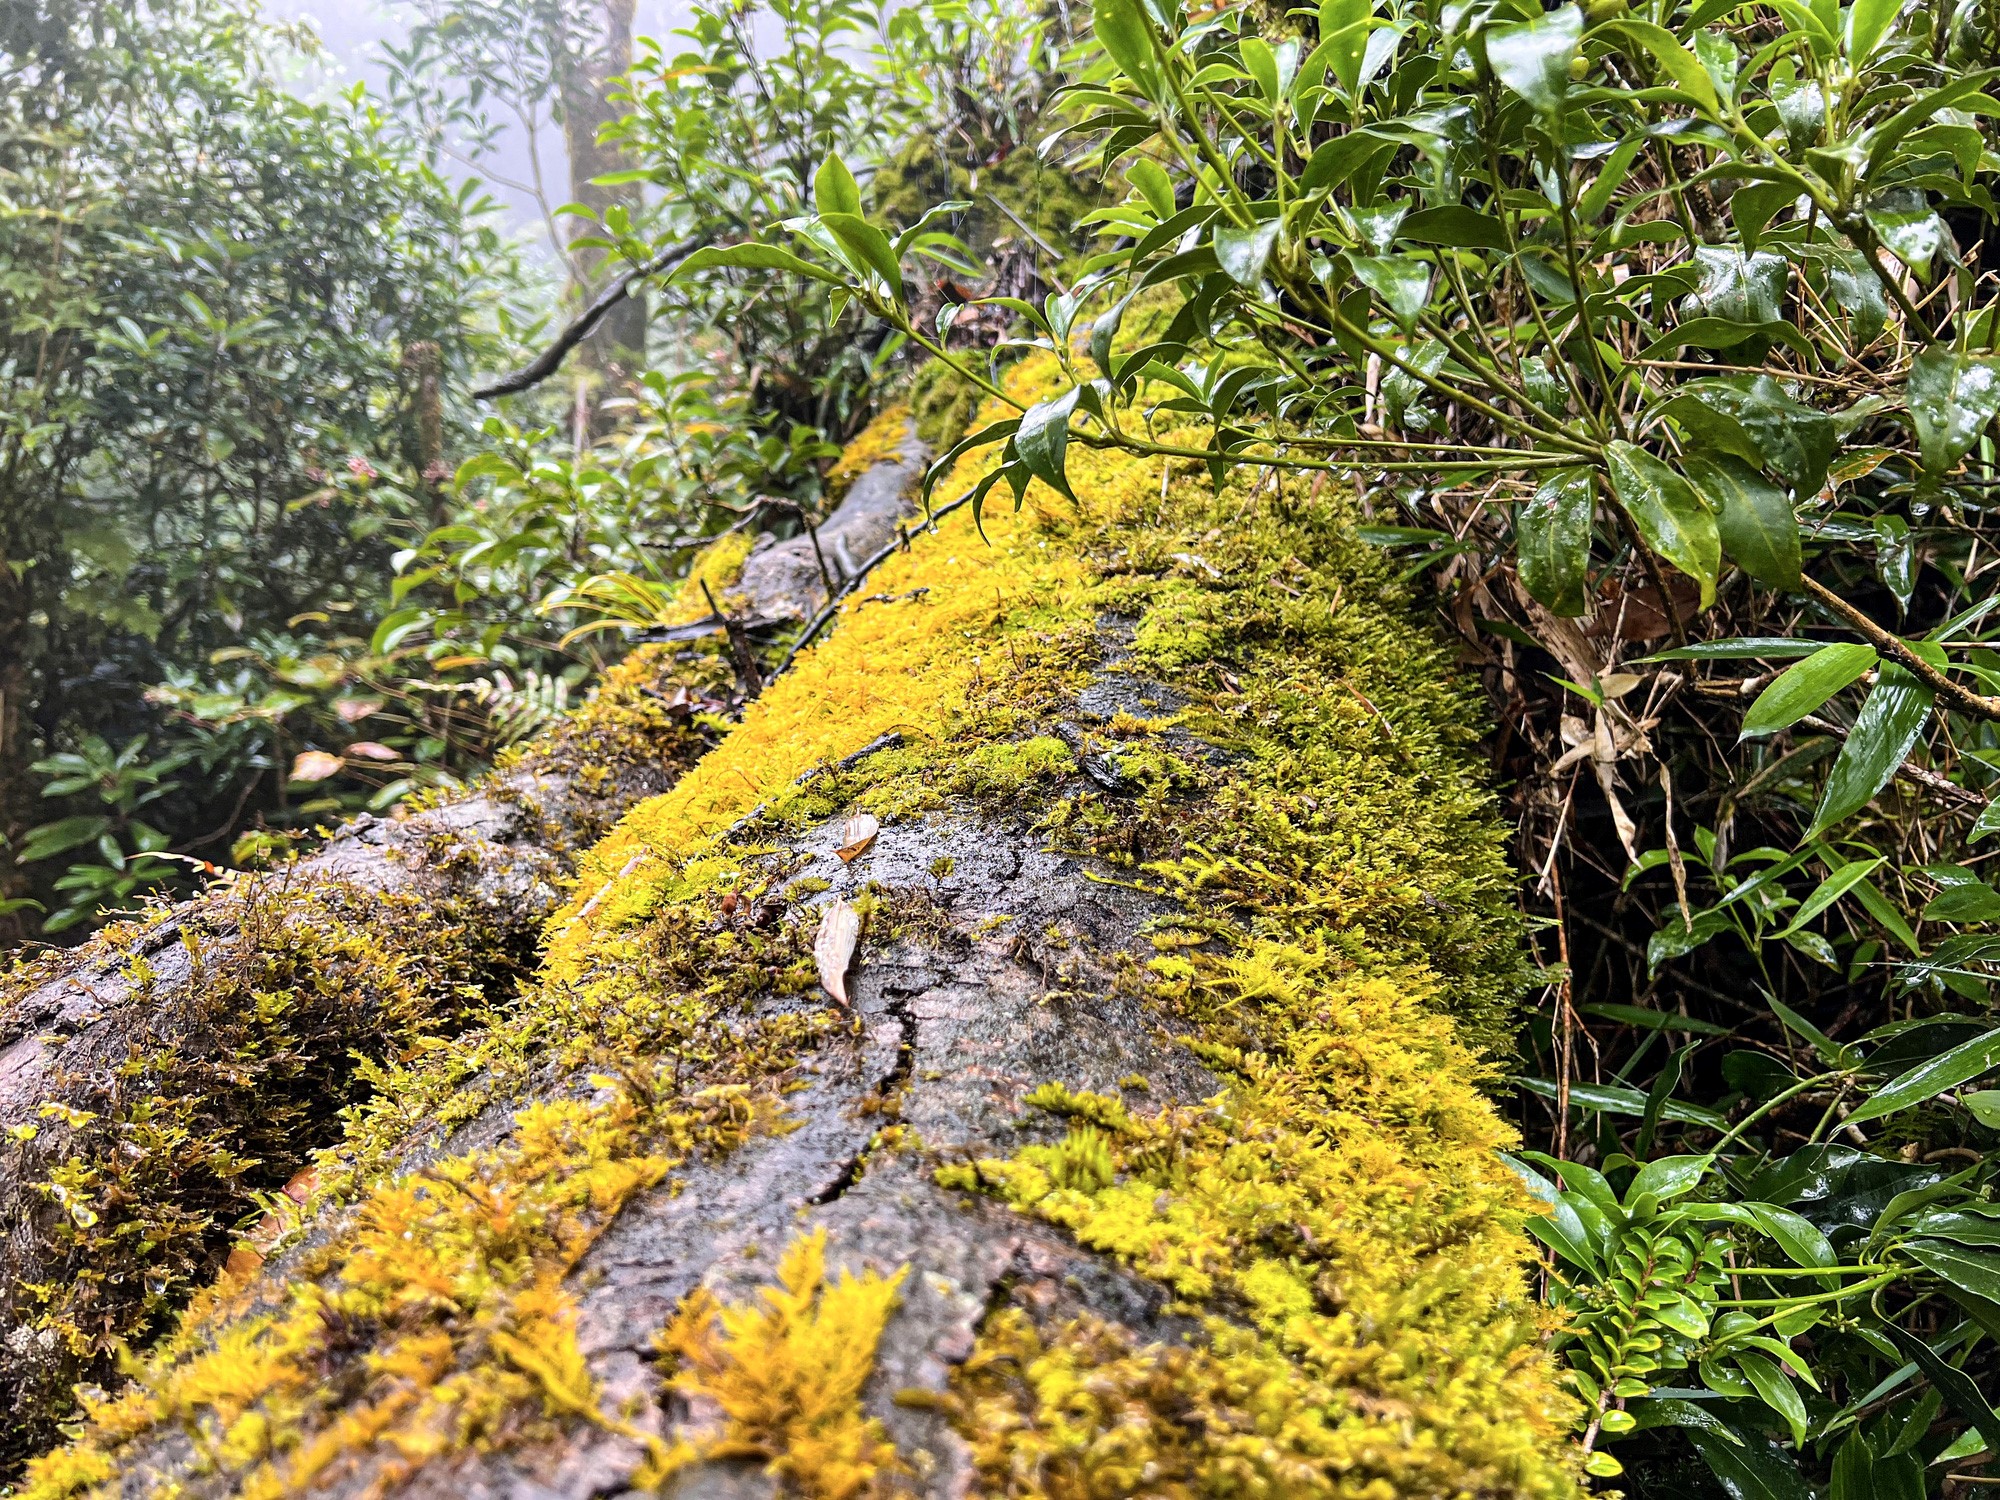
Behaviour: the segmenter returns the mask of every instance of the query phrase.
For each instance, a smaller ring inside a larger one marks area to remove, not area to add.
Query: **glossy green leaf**
[[[1176,212],[1173,184],[1164,169],[1149,158],[1139,156],[1125,169],[1125,178],[1141,195],[1158,219],[1166,220]]]
[[[1097,41],[1127,77],[1137,84],[1150,96],[1156,93],[1157,64],[1149,32],[1150,25],[1138,0],[1092,0],[1093,31]]]
[[[1913,1240],[1904,1247],[1904,1253],[1931,1274],[1974,1296],[2000,1305],[2000,1256],[1979,1250],[1971,1250],[1937,1240]]]
[[[1531,1194],[1548,1207],[1548,1213],[1528,1219],[1525,1226],[1531,1234],[1573,1265],[1592,1271],[1598,1270],[1598,1260],[1585,1227],[1576,1210],[1550,1182],[1524,1163],[1503,1153],[1502,1158],[1518,1175]]]
[[[1930,714],[1934,692],[1895,663],[1882,663],[1876,679],[1831,769],[1813,820],[1801,842],[1809,843],[1866,805],[1885,787],[1918,742]]]
[[[1259,36],[1244,36],[1238,43],[1238,53],[1245,69],[1253,78],[1267,101],[1275,101],[1281,93],[1276,55],[1271,45]]]
[[[1791,1431],[1795,1443],[1804,1444],[1809,1422],[1804,1403],[1790,1377],[1774,1360],[1760,1353],[1745,1352],[1736,1356],[1737,1367],[1762,1400],[1782,1417]]]
[[[1747,660],[1800,658],[1812,656],[1824,648],[1822,643],[1807,639],[1784,637],[1743,637],[1701,642],[1660,651],[1641,660],[1648,663],[1682,660]]]
[[[1854,349],[1862,349],[1873,343],[1886,327],[1888,312],[1887,297],[1879,278],[1869,270],[1865,260],[1858,251],[1848,251],[1830,261],[1827,268],[1828,285],[1836,307],[1845,315],[1847,340]]]
[[[1357,280],[1378,296],[1384,305],[1406,333],[1412,330],[1428,299],[1432,271],[1426,263],[1407,257],[1350,255],[1349,259]]]
[[[1672,33],[1653,23],[1634,19],[1621,19],[1598,29],[1635,45],[1642,54],[1650,56],[1676,87],[1700,108],[1713,112],[1719,107],[1713,80],[1698,58],[1684,48]]]
[[[1753,1430],[1731,1430],[1726,1434],[1705,1428],[1687,1428],[1688,1440],[1732,1500],[1817,1500],[1792,1455],[1761,1433]]]
[[[852,174],[837,155],[829,155],[815,173],[813,182],[815,207],[821,215],[833,214],[862,215],[863,205],[858,186]]]
[[[2000,1419],[1974,1381],[1961,1370],[1951,1364],[1925,1341],[1891,1323],[1882,1330],[1908,1360],[1915,1362],[1961,1416],[1972,1422],[1984,1438],[1989,1449],[2000,1453]]]
[[[1215,256],[1223,271],[1240,286],[1254,290],[1263,277],[1266,264],[1278,236],[1280,225],[1275,218],[1245,229],[1219,224],[1212,235]]]
[[[1558,616],[1580,616],[1587,611],[1586,585],[1595,498],[1594,475],[1587,469],[1562,470],[1543,480],[1532,499],[1521,507],[1517,523],[1517,562],[1520,579],[1529,594]]]
[[[1911,363],[1906,400],[1914,423],[1925,470],[1940,475],[1954,466],[1970,449],[2000,411],[2000,360],[1932,347],[1916,354]]]
[[[1636,1117],[1643,1114],[1647,1103],[1647,1096],[1637,1090],[1618,1086],[1573,1082],[1569,1090],[1571,1107]],[[1723,1130],[1729,1129],[1728,1118],[1720,1112],[1682,1101],[1668,1100],[1661,1112],[1661,1118]],[[1557,1097],[1557,1086],[1549,1080],[1517,1075],[1512,1081],[1526,1091],[1551,1100]]]
[[[1843,39],[1850,62],[1857,63],[1865,61],[1885,36],[1902,8],[1904,0],[1853,0],[1846,13]]]
[[[2000,1130],[2000,1091],[1982,1090],[1961,1097],[1961,1102],[1980,1124],[1989,1129]]]
[[[1437,246],[1505,251],[1509,248],[1505,225],[1499,218],[1461,204],[1454,204],[1421,210],[1409,214],[1401,224],[1398,237],[1413,243]]]
[[[704,247],[682,261],[672,274],[677,280],[702,270],[713,268],[739,268],[782,271],[835,285],[843,284],[840,276],[779,247],[762,244],[751,243],[732,246]]]
[[[1630,1205],[1643,1195],[1649,1195],[1663,1202],[1683,1195],[1697,1187],[1714,1162],[1713,1154],[1668,1156],[1646,1163],[1635,1175],[1625,1194],[1625,1202]]]
[[[1829,874],[1798,907],[1787,927],[1774,935],[1780,938],[1789,937],[1809,924],[1886,861],[1880,856],[1847,863]],[[1814,1043],[1816,1052],[1832,1048],[1822,1034],[1773,999],[1772,1007],[1791,1028]]]
[[[1879,239],[1895,256],[1921,275],[1944,244],[1948,232],[1921,189],[1905,188],[1883,193],[1870,202],[1865,211],[1866,220]]]
[[[1722,545],[1714,518],[1690,483],[1659,459],[1628,442],[1615,441],[1606,448],[1613,491],[1653,552],[1700,583],[1702,609],[1713,603]]]
[[[1569,85],[1571,65],[1578,55],[1583,31],[1583,15],[1575,4],[1566,4],[1528,21],[1490,24],[1485,32],[1487,58],[1496,78],[1540,114],[1549,115],[1558,111]]]
[[[1358,89],[1370,31],[1367,24],[1371,13],[1370,0],[1322,0],[1319,10],[1319,34],[1322,39],[1321,48],[1327,52],[1327,64],[1339,83],[1343,94],[1352,98]]]
[[[1823,647],[1786,670],[1765,687],[1753,703],[1742,724],[1739,740],[1773,734],[1817,710],[1835,695],[1875,668],[1878,658],[1874,647],[1858,643],[1835,643]]]
[[[1922,913],[1923,920],[1956,923],[1978,923],[2000,921],[2000,892],[1982,880],[1945,888],[1926,904]]]
[[[1718,318],[1754,331],[1783,321],[1790,267],[1785,257],[1769,250],[1749,252],[1727,245],[1697,247],[1694,260],[1701,273],[1701,282],[1680,307],[1684,317]]]
[[[1848,1119],[1861,1124],[1923,1102],[2000,1067],[2000,1028],[1966,1041],[1924,1064],[1905,1072],[1869,1097]]]
[[[871,272],[885,283],[892,295],[900,298],[902,291],[902,276],[893,248],[884,232],[858,215],[842,212],[823,212],[819,220],[834,236],[848,253],[856,271]]]
[[[1731,456],[1704,457],[1690,454],[1685,463],[1688,478],[1715,511],[1722,544],[1729,557],[1756,581],[1774,589],[1797,589],[1800,581],[1801,545],[1797,521],[1789,497],[1750,466]]]
[[[1069,419],[1080,397],[1080,388],[1073,388],[1062,396],[1033,406],[1023,415],[1013,440],[1015,449],[1027,471],[1073,502],[1075,498],[1067,481],[1065,463]]]
[[[1826,1235],[1808,1220],[1790,1210],[1766,1203],[1752,1203],[1744,1206],[1756,1227],[1774,1241],[1795,1264],[1802,1267],[1830,1266],[1837,1263],[1836,1253]]]
[[[1768,376],[1697,380],[1683,387],[1661,408],[1679,423],[1698,447],[1739,459],[1753,467],[1768,468],[1783,477],[1802,498],[1819,491],[1838,440],[1832,418],[1791,398]]]

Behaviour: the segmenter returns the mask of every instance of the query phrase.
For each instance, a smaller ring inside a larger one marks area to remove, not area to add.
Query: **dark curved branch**
[[[674,267],[704,245],[706,236],[694,235],[673,243],[606,289],[578,317],[569,324],[543,353],[521,369],[473,392],[475,399],[490,400],[529,389],[555,374],[569,353],[598,327],[605,317],[629,296],[635,284]]]

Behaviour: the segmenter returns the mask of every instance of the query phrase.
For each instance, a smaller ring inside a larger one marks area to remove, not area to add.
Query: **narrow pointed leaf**
[[[1849,1116],[1849,1120],[1857,1125],[1923,1102],[2000,1067],[2000,1028],[1965,1042],[1898,1077],[1879,1090]]]
[[[835,213],[857,215],[862,214],[862,200],[855,178],[837,155],[829,155],[814,175],[814,194],[815,206],[821,215]]]
[[[1775,733],[1811,713],[1876,666],[1878,658],[1874,647],[1858,643],[1836,643],[1827,645],[1783,672],[1760,693],[1743,720],[1739,740]]]
[[[1933,692],[1901,667],[1885,662],[1832,768],[1811,825],[1801,842],[1810,843],[1824,831],[1866,806],[1888,783],[1920,737],[1934,701]]]

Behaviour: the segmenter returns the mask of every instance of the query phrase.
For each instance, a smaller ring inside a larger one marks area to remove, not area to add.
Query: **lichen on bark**
[[[1510,1135],[1483,1090],[1522,970],[1500,833],[1476,772],[1477,717],[1332,485],[1212,486],[1204,473],[1085,451],[1072,454],[1075,507],[1036,486],[1019,512],[956,513],[882,566],[835,627],[674,787],[634,808],[580,863],[578,885],[549,922],[540,972],[505,1018],[411,1058],[336,1155],[349,1175],[267,1273],[219,1289],[65,1447],[36,1464],[28,1492],[606,1494],[653,1487],[688,1496],[746,1483],[810,1493],[1568,1495],[1578,1487],[1564,1436],[1570,1406],[1543,1354],[1521,1221],[1535,1209],[1495,1153]],[[866,1379],[835,1340],[780,1337],[745,1311],[825,1296],[795,1261],[804,1233],[883,1317]],[[834,899],[867,921],[844,1010],[815,985],[811,937]],[[772,1389],[859,1401],[811,1430],[743,1417]],[[865,810],[883,825],[867,850],[844,859],[846,819]],[[1054,372],[1029,359],[1008,377],[1028,396]]]

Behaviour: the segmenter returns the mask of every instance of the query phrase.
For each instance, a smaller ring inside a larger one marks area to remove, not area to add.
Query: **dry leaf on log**
[[[324,751],[311,750],[298,753],[291,769],[290,780],[304,782],[315,782],[327,779],[340,771],[343,763],[341,757]]]
[[[824,910],[814,943],[814,953],[822,985],[838,1004],[845,1008],[849,1003],[845,976],[859,940],[861,925],[860,913],[843,899],[835,898]]]
[[[836,851],[843,862],[850,863],[868,850],[875,841],[880,829],[879,820],[868,813],[860,812],[849,816],[843,827],[843,845]]]

